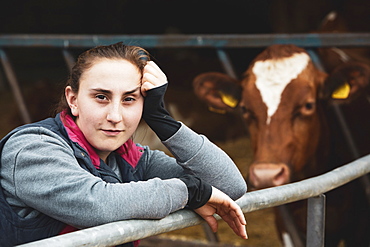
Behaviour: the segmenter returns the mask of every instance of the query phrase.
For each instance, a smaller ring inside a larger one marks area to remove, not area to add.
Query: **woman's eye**
[[[127,97],[123,100],[126,102],[130,102],[136,100],[132,97]]]
[[[106,96],[102,95],[96,95],[96,98],[99,100],[105,100],[108,98]]]

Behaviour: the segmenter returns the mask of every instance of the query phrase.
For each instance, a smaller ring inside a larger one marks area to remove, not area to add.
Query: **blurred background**
[[[166,0],[62,0],[14,0],[2,2],[0,9],[0,35],[9,34],[107,34],[112,35],[151,34],[248,34],[293,33],[307,33],[316,31],[324,17],[331,11],[336,10],[346,21],[351,32],[370,32],[370,1],[366,0],[210,0],[199,1],[191,0],[186,1]],[[172,48],[170,49],[148,49],[154,59],[167,75],[170,83],[166,97],[166,103],[173,103],[170,109],[175,118],[188,124],[196,131],[206,135],[229,154],[238,165],[242,173],[246,176],[247,166],[251,158],[247,132],[244,128],[241,120],[237,115],[231,114],[222,115],[209,112],[205,105],[198,101],[192,91],[192,81],[195,76],[203,72],[214,71],[224,72],[215,50],[203,48],[189,49]],[[58,101],[68,74],[68,70],[60,49],[34,47],[30,48],[5,48],[15,72],[33,122],[52,115],[54,106]],[[222,223],[220,227],[220,240],[225,244],[256,246],[279,246],[274,228],[272,209],[246,214],[250,241],[239,241]],[[12,129],[23,123],[3,69],[0,68],[0,134],[1,138]],[[248,64],[263,49],[257,48],[239,49],[231,48],[227,50],[237,75],[241,77]],[[197,239],[204,239],[204,231],[193,227],[165,235]],[[138,142],[142,141],[151,134],[145,130],[143,134],[138,134]],[[72,49],[71,52],[77,56],[84,49]]]
[[[239,34],[304,33],[316,31],[324,17],[331,11],[337,10],[347,22],[352,32],[367,32],[370,28],[370,2],[365,0],[302,0],[298,1],[288,0],[228,0],[180,1],[158,0],[110,0],[106,1],[90,0],[71,0],[59,1],[37,0],[3,1],[0,10],[0,34],[167,34]],[[7,48],[6,51],[20,84],[33,122],[51,114],[53,104],[59,99],[59,93],[68,75],[68,70],[60,49],[32,47],[34,48]],[[196,75],[203,72],[212,71],[224,72],[214,49],[172,49],[148,49],[154,58],[167,75],[170,83],[170,90],[180,91],[181,95],[174,93],[168,95],[168,102],[181,98],[184,106],[199,105],[192,93],[191,82]],[[0,68],[0,92],[5,103],[0,106],[5,108],[7,113],[14,113],[11,119],[3,118],[0,123],[0,136],[2,136],[15,126],[21,124],[16,106],[13,110],[12,98],[4,72]],[[249,63],[263,48],[227,49],[237,75],[242,76]],[[213,140],[220,140],[240,133],[233,133],[232,129],[225,134],[219,131],[219,125],[195,127],[197,131],[207,133]],[[216,123],[224,117],[211,114],[209,119]],[[189,112],[182,112],[179,116],[181,120],[190,118]],[[76,56],[83,51],[76,49],[71,51]],[[42,94],[43,90],[47,90],[48,94]],[[203,109],[206,115],[211,113]],[[231,116],[227,115],[225,119],[229,120]],[[179,106],[181,110],[185,111],[183,106]],[[225,123],[221,122],[225,128]]]

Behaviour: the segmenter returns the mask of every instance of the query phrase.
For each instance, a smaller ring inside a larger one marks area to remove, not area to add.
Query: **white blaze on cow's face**
[[[297,78],[300,73],[305,69],[309,61],[309,56],[305,53],[295,53],[293,56],[280,59],[272,59],[261,61],[257,61],[254,65],[252,70],[256,77],[256,86],[260,92],[263,101],[267,107],[267,124],[269,124],[272,117],[278,108],[281,99],[281,95],[285,88],[292,80]]]

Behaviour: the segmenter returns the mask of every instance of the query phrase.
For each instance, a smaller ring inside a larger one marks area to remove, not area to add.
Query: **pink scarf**
[[[100,165],[100,159],[95,150],[86,139],[82,132],[73,119],[67,112],[68,111],[64,111],[59,115],[70,139],[74,142],[76,142],[83,148],[87,151],[91,159],[94,166],[98,169]],[[138,146],[130,139],[115,151],[116,152],[133,167],[135,168],[137,164],[143,153],[143,148]]]

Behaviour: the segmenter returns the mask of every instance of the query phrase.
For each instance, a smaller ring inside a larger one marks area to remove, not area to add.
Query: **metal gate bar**
[[[288,209],[287,205],[281,205],[276,208],[278,209],[284,222],[285,228],[289,236],[289,242],[295,247],[303,247],[304,245],[295,223],[294,222],[292,215]],[[287,246],[290,246],[288,243]],[[285,243],[284,239],[283,240]]]
[[[74,57],[69,50],[65,48],[65,49],[62,50],[62,53],[68,69],[71,73],[72,69],[72,68],[75,62],[75,58]]]
[[[18,106],[24,123],[29,123],[31,122],[31,118],[20,89],[14,70],[13,70],[7,55],[3,49],[0,49],[0,58],[4,71],[12,90],[14,96]]]
[[[204,222],[196,213],[190,210],[185,209],[173,213],[163,219],[157,220],[132,220],[120,221],[94,227],[26,244],[20,246],[25,247],[38,247],[59,246],[67,247],[90,246],[112,246],[127,242],[145,238],[151,236],[200,224]],[[298,182],[271,188],[246,193],[243,197],[236,201],[244,213],[250,212],[276,206],[317,196],[341,186],[370,172],[370,155],[368,155],[322,175]]]
[[[21,34],[7,35],[0,35],[0,47],[42,47],[65,48],[89,48],[94,46],[119,42],[124,42],[125,44],[142,46],[148,48],[178,48],[182,47],[199,48],[228,48],[265,47],[274,44],[293,44],[303,47],[308,47],[357,46],[369,46],[370,42],[370,33],[302,33],[300,34],[243,34],[237,35],[229,34],[201,35],[181,35],[176,34],[156,35],[36,35]]]
[[[235,79],[239,78],[238,77],[235,72],[234,68],[228,55],[223,49],[218,48],[217,50],[217,54],[220,61],[221,62],[226,73],[227,74],[231,77]]]
[[[308,208],[307,224],[306,247],[324,247],[325,231],[325,216],[326,200],[325,195],[322,194],[316,197],[312,197],[308,199]]]

